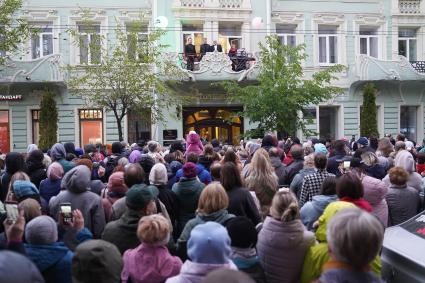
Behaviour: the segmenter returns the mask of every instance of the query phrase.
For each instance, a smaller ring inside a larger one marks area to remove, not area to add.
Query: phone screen
[[[71,204],[69,203],[65,203],[60,205],[60,213],[62,214],[63,218],[64,224],[67,224],[71,222],[72,218],[72,211]]]
[[[5,206],[7,214],[7,219],[15,223],[18,218],[19,214],[18,210],[18,206],[17,203],[5,203]]]
[[[349,169],[350,167],[350,161],[344,161],[343,166],[344,169]]]

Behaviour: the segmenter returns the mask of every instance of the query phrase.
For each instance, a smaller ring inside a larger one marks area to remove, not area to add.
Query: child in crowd
[[[164,217],[158,214],[142,217],[139,223],[137,233],[141,243],[137,248],[128,250],[123,255],[124,267],[121,276],[122,282],[130,282],[134,283],[143,282],[160,283],[168,278],[179,274],[182,263],[179,257],[171,256],[166,246],[170,238],[170,225]]]
[[[384,282],[375,276],[370,270],[370,265],[380,251],[383,242],[384,230],[380,222],[372,215],[358,208],[343,209],[333,217],[327,227],[327,238],[331,260],[324,265],[323,271],[317,283],[336,283],[340,282],[359,283],[363,282],[376,283]]]

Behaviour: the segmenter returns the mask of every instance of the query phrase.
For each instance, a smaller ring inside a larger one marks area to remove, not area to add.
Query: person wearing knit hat
[[[232,251],[231,256],[233,262],[238,268],[240,270],[246,273],[257,282],[265,282],[265,276],[263,268],[262,269],[255,247],[258,239],[256,227],[249,218],[241,216],[230,219],[226,224],[226,228],[231,239],[231,247]]]
[[[91,283],[95,282],[108,283],[115,283],[120,282],[120,276],[123,266],[123,261],[121,255],[116,246],[103,240],[90,240],[81,244],[76,248],[72,262],[72,275],[73,283]]]
[[[369,143],[367,137],[360,137],[356,142],[359,146],[359,148],[363,147],[367,147]]]
[[[103,189],[101,195],[105,214],[105,218],[107,222],[110,220],[110,217],[112,206],[117,200],[125,196],[128,189],[124,181],[124,172],[119,171],[114,173],[110,176],[108,181],[107,188]]]
[[[43,215],[33,219],[25,226],[25,237],[26,241],[25,248],[26,255],[33,261],[43,275],[46,282],[51,282],[72,283],[71,264],[73,253],[63,242],[57,242],[58,238],[58,231],[56,222],[51,217]],[[84,227],[84,219],[80,211],[73,211],[73,219],[69,225],[69,229],[75,232],[75,239],[80,242],[92,238],[92,235],[88,229]]]
[[[179,210],[179,202],[176,194],[171,190],[167,186],[168,181],[167,170],[164,164],[158,163],[153,166],[149,176],[150,184],[156,186],[159,192],[158,199],[164,204],[169,215],[172,223],[173,231],[177,227],[176,223]]]
[[[40,273],[40,272],[33,262],[27,257],[16,252],[6,250],[2,250],[0,253],[0,282],[26,283],[30,282],[33,283],[44,283],[45,281]]]
[[[48,203],[52,197],[57,195],[60,191],[61,187],[61,180],[64,174],[63,168],[58,162],[54,162],[48,167],[47,172],[47,178],[43,180],[40,184],[40,196]]]
[[[199,282],[210,272],[216,269],[223,268],[237,270],[230,257],[231,253],[230,243],[231,241],[226,229],[221,224],[211,221],[204,224],[197,225],[191,232],[187,247],[187,252],[190,260],[186,260],[181,269],[180,274],[167,280],[166,283],[189,282]]]
[[[95,238],[100,237],[105,225],[105,217],[101,197],[89,190],[89,187],[91,179],[91,171],[86,165],[80,165],[75,167],[65,174],[61,182],[61,187],[63,190],[56,196],[51,198],[49,203],[50,215],[58,220],[60,207],[60,203],[70,202],[73,209],[79,209],[83,214],[86,227],[92,232]]]
[[[314,146],[314,150],[316,154],[319,153],[321,153],[327,155],[328,153],[328,151],[325,145],[321,143],[316,143]]]
[[[155,164],[155,160],[153,158],[146,154],[142,154],[140,158],[139,163],[142,167],[145,173],[145,183],[148,184],[149,184],[149,175],[152,168]]]
[[[16,180],[13,184],[12,189],[14,197],[18,203],[28,198],[32,198],[36,200],[40,201],[40,195],[38,190],[34,184],[29,181],[23,180]]]
[[[205,186],[206,185],[198,180],[197,176],[196,165],[188,161],[183,167],[183,177],[180,178],[178,182],[173,185],[172,190],[177,196],[180,206],[180,210],[178,216],[177,231],[177,235],[179,235],[189,220],[195,217],[195,212],[197,208],[200,195]]]
[[[127,192],[125,198],[127,209],[123,215],[117,220],[108,223],[105,228],[102,235],[102,239],[114,244],[122,254],[127,250],[137,247],[140,243],[136,233],[139,219],[144,216],[156,213],[156,207],[155,202],[158,195],[158,189],[154,186],[147,186],[144,184],[135,184]]]

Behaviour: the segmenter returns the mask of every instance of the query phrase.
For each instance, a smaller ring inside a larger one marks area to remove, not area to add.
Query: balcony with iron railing
[[[415,70],[419,73],[424,73],[425,75],[425,61],[410,61],[411,64]]]
[[[400,14],[415,15],[423,13],[421,6],[421,4],[422,0],[399,0],[398,2],[399,12]]]
[[[176,8],[210,8],[231,9],[247,9],[251,8],[251,1],[249,0],[174,0],[174,5],[172,5]]]

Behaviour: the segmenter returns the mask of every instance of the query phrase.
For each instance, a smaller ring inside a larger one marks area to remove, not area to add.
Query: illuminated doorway
[[[0,153],[8,153],[10,150],[10,132],[9,115],[9,111],[7,110],[0,110]]]

